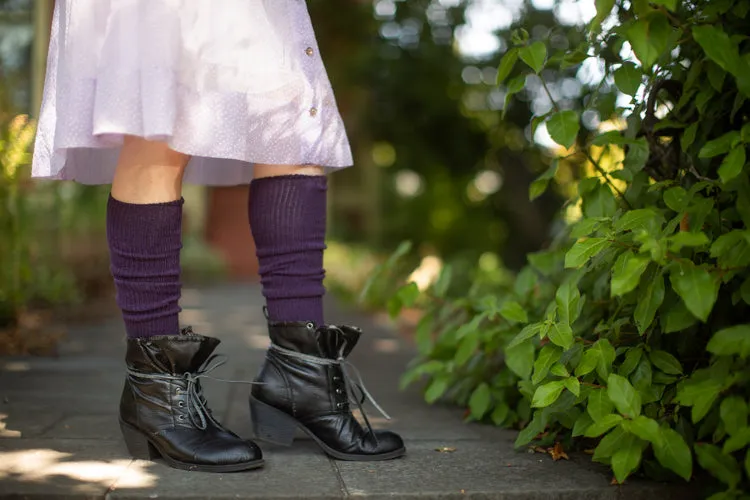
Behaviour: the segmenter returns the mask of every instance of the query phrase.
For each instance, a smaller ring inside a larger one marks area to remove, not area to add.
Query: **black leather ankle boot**
[[[212,354],[220,340],[195,334],[189,329],[184,329],[180,335],[127,339],[127,376],[120,404],[120,423],[127,448],[134,458],[150,460],[161,457],[169,466],[180,469],[213,472],[230,472],[256,468],[263,465],[262,454],[257,445],[241,438],[224,428],[213,416],[203,395],[199,379],[218,365],[208,366],[216,358]]]
[[[251,391],[250,408],[256,438],[281,445],[291,445],[296,428],[300,428],[314,439],[327,454],[337,459],[365,461],[391,459],[405,455],[404,442],[394,432],[373,430],[361,406],[364,399],[369,399],[377,406],[362,385],[354,383],[348,375],[346,358],[356,344],[361,334],[361,329],[347,326],[325,326],[318,328],[311,322],[297,322],[277,323],[269,322],[269,331],[272,344],[267,354],[265,363]],[[365,421],[364,429],[353,415],[350,406],[350,396],[357,405]]]

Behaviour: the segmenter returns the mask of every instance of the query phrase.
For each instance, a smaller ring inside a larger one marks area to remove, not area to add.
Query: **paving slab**
[[[185,500],[254,499],[342,499],[344,494],[335,468],[327,457],[308,446],[292,448],[267,447],[265,455],[266,465],[261,469],[242,473],[218,474],[194,472],[188,473],[148,462],[134,461],[132,467],[136,476],[145,472],[157,478],[152,482],[141,486],[116,483],[107,496],[107,500],[140,500],[146,498]]]
[[[126,474],[131,464],[132,460],[118,442],[95,439],[6,439],[0,439],[0,498],[20,498],[32,500],[61,499],[103,499],[110,486],[119,478]],[[149,481],[153,478],[146,473],[137,481]]]

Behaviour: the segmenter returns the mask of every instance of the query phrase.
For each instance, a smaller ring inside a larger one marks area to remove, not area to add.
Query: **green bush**
[[[491,288],[480,283],[459,295],[450,285],[451,267],[421,296],[410,283],[392,297],[390,311],[397,315],[400,305],[423,304],[425,313],[415,332],[420,357],[404,377],[404,385],[427,377],[426,401],[448,400],[469,407],[471,418],[520,429],[516,445],[560,443],[594,449],[593,460],[610,465],[619,483],[640,469],[656,478],[693,478],[699,466],[718,479],[713,499],[736,498],[750,489],[750,427],[748,423],[750,328],[750,174],[746,161],[746,147],[750,139],[750,39],[747,35],[750,0],[653,1],[596,0],[597,15],[588,28],[587,40],[574,50],[549,54],[547,40],[533,40],[520,29],[499,67],[498,81],[507,94],[506,107],[535,80],[551,100],[551,112],[533,118],[532,129],[544,123],[552,139],[565,150],[530,188],[532,199],[545,191],[559,172],[567,171],[576,183],[558,186],[563,191],[577,188],[559,218],[568,222],[547,250],[528,255],[528,265],[512,280],[499,280]],[[557,102],[544,78],[556,72],[568,74],[592,57],[603,65],[604,76],[586,87],[581,102]],[[582,118],[594,112],[611,127],[584,128]],[[627,104],[615,108],[617,94],[629,96]]]

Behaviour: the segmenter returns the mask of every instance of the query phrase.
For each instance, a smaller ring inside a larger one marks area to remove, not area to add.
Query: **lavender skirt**
[[[57,0],[50,42],[46,80],[33,161],[33,177],[74,180],[88,184],[110,184],[125,134],[167,142],[173,149],[193,156],[186,171],[186,183],[232,185],[251,181],[253,163],[282,164],[311,164],[338,169],[353,164],[349,143],[322,60],[304,0]]]

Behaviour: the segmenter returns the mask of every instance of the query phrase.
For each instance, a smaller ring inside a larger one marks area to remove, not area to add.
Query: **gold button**
[[[316,116],[318,112],[317,108],[313,107],[309,110],[309,112],[312,117],[314,117]]]
[[[314,49],[312,47],[308,47],[305,51],[305,53],[309,56],[313,56],[314,52]]]

